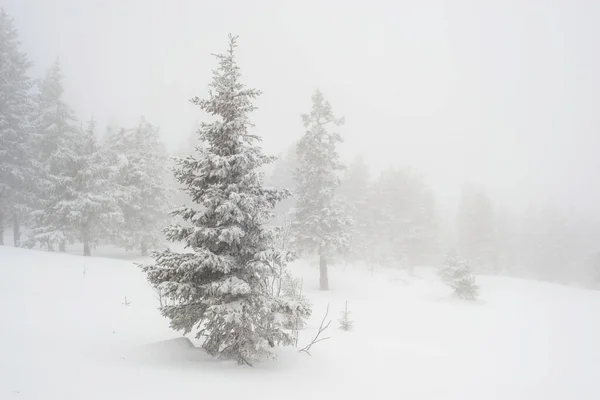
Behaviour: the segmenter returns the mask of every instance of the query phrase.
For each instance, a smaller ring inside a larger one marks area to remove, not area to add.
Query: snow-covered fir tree
[[[28,75],[30,64],[26,55],[20,49],[20,44],[13,20],[4,10],[0,8],[0,244],[4,243],[4,229],[9,223],[13,225],[15,246],[20,246],[20,230],[21,218],[29,212],[29,207],[32,203],[32,184],[35,180],[31,154],[33,141],[30,123],[32,110],[30,92],[32,83]]]
[[[156,249],[163,241],[162,229],[165,225],[170,205],[170,190],[167,185],[168,161],[166,150],[159,137],[158,129],[142,118],[137,127],[133,129],[116,131],[109,139],[109,146],[119,170],[115,182],[122,192],[119,203],[122,210],[124,222],[116,237],[116,244],[129,250],[139,249],[142,255],[147,255],[149,249]]]
[[[215,122],[202,124],[198,134],[204,145],[192,156],[179,160],[175,175],[194,202],[202,208],[182,207],[172,212],[187,222],[186,226],[175,224],[166,229],[167,239],[173,242],[183,242],[187,251],[182,253],[167,250],[153,254],[156,264],[143,266],[151,284],[160,288],[170,301],[169,305],[161,308],[162,314],[170,319],[172,328],[188,333],[197,328],[196,338],[203,339],[203,346],[210,354],[235,359],[240,363],[249,363],[254,359],[272,355],[271,348],[277,345],[293,345],[293,336],[283,325],[295,314],[304,312],[302,304],[298,301],[278,296],[273,291],[273,281],[278,280],[282,265],[289,259],[290,253],[276,249],[277,230],[268,225],[276,203],[287,196],[286,192],[264,187],[260,167],[274,161],[273,157],[266,156],[259,145],[260,137],[250,132],[252,125],[248,114],[255,109],[253,101],[261,92],[248,88],[240,82],[240,69],[235,60],[236,37],[230,36],[228,53],[217,55],[219,66],[214,72],[207,99],[193,98],[192,102],[205,112],[217,118]]]
[[[344,168],[339,158],[336,146],[343,141],[339,133],[328,130],[331,126],[340,126],[344,121],[334,117],[330,103],[325,100],[321,92],[317,90],[312,98],[313,105],[310,113],[301,116],[306,130],[297,147],[298,167],[295,174],[297,203],[294,214],[293,228],[296,246],[307,252],[317,252],[320,262],[320,289],[325,291],[329,288],[327,267],[329,259],[336,253],[348,249],[350,238],[349,231],[351,220],[344,211],[341,203],[336,199],[336,193],[340,184],[339,172]]]
[[[73,187],[69,192],[72,198],[60,204],[60,211],[68,213],[68,219],[73,223],[75,235],[74,239],[82,242],[84,256],[91,256],[91,249],[115,236],[117,231],[122,229],[124,222],[122,212],[119,206],[119,200],[124,196],[119,186],[115,184],[114,174],[119,170],[111,163],[111,159],[108,151],[98,144],[95,128],[96,122],[92,119],[83,133],[77,167]]]
[[[65,158],[53,158],[53,168],[57,167],[57,171],[51,174],[52,186],[58,195],[48,197],[37,217],[38,224],[33,233],[33,240],[51,242],[57,237],[64,241],[72,242],[77,241],[83,243],[83,256],[90,256],[92,248],[114,235],[124,223],[119,205],[119,187],[114,184],[116,170],[111,164],[111,159],[106,151],[98,146],[95,130],[95,123],[92,119],[85,129],[72,136],[71,146],[72,152]],[[58,154],[66,154],[65,149]]]
[[[69,148],[75,136],[81,133],[81,127],[75,116],[74,112],[69,105],[65,103],[63,82],[64,76],[61,69],[59,60],[56,60],[47,72],[45,76],[38,84],[38,92],[35,98],[36,113],[34,123],[36,138],[36,155],[47,171],[52,169],[52,158]]]
[[[74,177],[78,162],[78,145],[82,134],[80,125],[76,119],[72,110],[63,100],[64,89],[62,84],[63,76],[58,59],[40,82],[35,100],[36,109],[34,122],[35,136],[35,155],[37,172],[39,179],[36,188],[37,199],[34,214],[34,227],[29,241],[44,244],[49,250],[53,250],[55,243],[59,245],[60,250],[64,252],[70,229],[70,222],[66,220],[60,220],[57,215],[47,215],[48,212],[52,213],[50,205],[55,204],[66,198],[70,183],[70,179]]]
[[[466,260],[460,258],[453,255],[448,255],[443,266],[439,272],[440,277],[442,281],[452,288],[456,297],[465,300],[476,300],[478,296],[478,291],[479,289],[475,282],[475,277],[473,276],[471,268]]]
[[[346,300],[345,305],[345,307],[341,314],[341,316],[339,320],[339,327],[344,331],[350,331],[354,328],[354,323],[352,319],[351,318],[351,313],[348,309],[348,303]]]

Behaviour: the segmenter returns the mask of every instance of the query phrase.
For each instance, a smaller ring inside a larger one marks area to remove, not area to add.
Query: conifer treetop
[[[213,71],[213,79],[209,87],[208,99],[192,98],[191,102],[210,114],[221,118],[211,123],[202,122],[198,132],[201,142],[205,144],[195,155],[176,160],[178,167],[174,172],[177,180],[181,183],[194,202],[206,208],[201,211],[185,207],[175,210],[174,214],[197,225],[215,225],[217,218],[223,223],[238,223],[242,212],[251,209],[260,211],[259,219],[261,223],[273,217],[271,213],[262,213],[262,210],[271,210],[276,202],[289,195],[288,191],[262,187],[262,174],[258,171],[262,165],[273,162],[275,157],[266,156],[257,144],[261,138],[248,132],[249,128],[253,127],[248,114],[256,109],[252,101],[259,95],[260,91],[248,88],[240,82],[241,72],[234,58],[237,36],[230,36],[228,53],[215,55],[219,62],[219,67]],[[167,231],[168,239],[174,241],[186,240],[188,245],[193,248],[200,244],[190,240],[189,230],[178,229]],[[228,204],[215,209],[215,204],[224,200]],[[238,205],[234,207],[235,215],[231,213],[229,208],[234,202]]]
[[[229,48],[226,54],[212,54],[219,60],[219,68],[213,70],[213,79],[209,87],[209,95],[207,99],[202,99],[195,97],[190,101],[212,116],[220,116],[223,121],[219,123],[206,124],[202,122],[200,132],[200,139],[208,142],[217,154],[224,150],[225,154],[233,154],[236,150],[236,139],[248,143],[261,140],[258,136],[248,135],[247,128],[253,126],[247,114],[257,109],[252,101],[261,94],[259,90],[248,88],[240,81],[241,76],[240,69],[236,62],[234,57],[237,46],[237,36],[229,35]],[[224,140],[225,148],[221,148]]]

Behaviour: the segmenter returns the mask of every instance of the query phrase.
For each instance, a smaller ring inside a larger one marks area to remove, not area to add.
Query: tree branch
[[[323,333],[329,326],[331,322],[331,320],[330,320],[324,325],[326,319],[328,315],[329,309],[329,302],[327,306],[326,312],[323,318],[318,331],[317,333],[310,343],[299,351],[300,352],[305,352],[306,354],[311,355],[310,350],[313,345],[317,343],[326,340],[331,338],[329,337],[320,338],[321,333]]]

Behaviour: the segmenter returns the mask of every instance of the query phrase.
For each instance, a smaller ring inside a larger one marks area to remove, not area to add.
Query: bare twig
[[[253,367],[253,364],[252,364],[245,358],[240,355],[238,361],[238,363],[244,365],[244,364],[250,367]]]
[[[129,302],[127,298],[125,295],[125,299],[123,303],[122,304],[126,306],[129,306],[131,304],[130,300]]]
[[[331,320],[330,320],[324,325],[326,319],[328,315],[329,309],[329,303],[327,306],[326,312],[321,323],[318,331],[316,335],[309,344],[300,350],[298,351],[303,352],[311,356],[310,351],[311,347],[318,342],[330,339],[330,337],[328,337],[320,338],[321,333],[323,333],[329,326],[331,322]]]

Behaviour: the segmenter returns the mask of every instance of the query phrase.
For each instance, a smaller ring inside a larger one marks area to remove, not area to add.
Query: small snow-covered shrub
[[[304,327],[307,319],[312,315],[311,304],[302,292],[302,280],[294,277],[288,271],[284,271],[281,278],[281,291],[280,295],[285,299],[292,300],[294,303],[294,310],[286,315],[286,320],[284,323],[284,328],[289,329],[297,330]]]
[[[448,256],[442,268],[439,272],[441,280],[454,290],[454,295],[459,298],[465,300],[475,300],[478,296],[478,287],[475,282],[475,278],[472,274],[471,269],[466,260],[461,259],[455,256]]]
[[[348,303],[347,300],[345,304],[345,308],[342,312],[341,318],[339,320],[339,328],[345,331],[351,331],[353,328],[354,323],[350,318],[350,312],[348,309]]]

